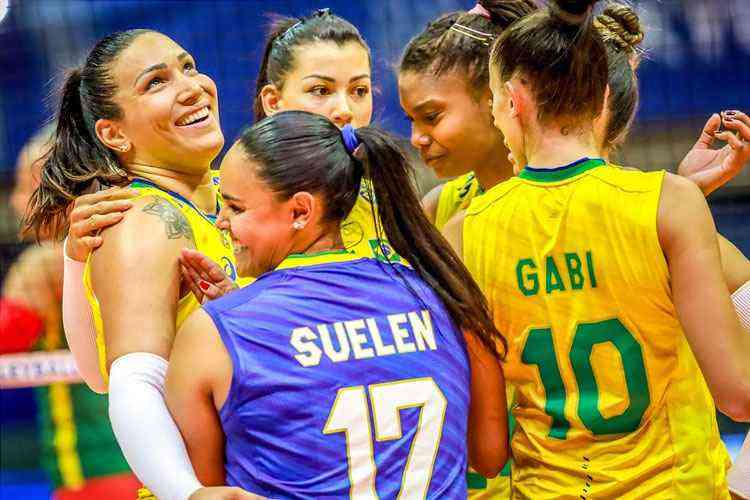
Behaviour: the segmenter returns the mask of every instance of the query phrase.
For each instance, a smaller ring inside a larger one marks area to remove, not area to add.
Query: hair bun
[[[611,41],[622,50],[634,50],[643,40],[644,34],[641,28],[639,17],[631,7],[621,4],[614,3],[607,6],[602,14],[597,17],[594,22],[602,37],[605,42]]]

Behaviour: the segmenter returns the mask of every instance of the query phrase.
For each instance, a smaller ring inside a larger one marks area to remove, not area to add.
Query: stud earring
[[[126,144],[119,147],[119,148],[121,152],[126,152],[130,149],[130,145],[128,144]]]
[[[293,229],[298,230],[300,230],[304,228],[304,223],[300,221],[295,221],[292,225]]]

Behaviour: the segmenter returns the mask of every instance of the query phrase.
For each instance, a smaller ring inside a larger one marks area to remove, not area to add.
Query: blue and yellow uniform
[[[494,187],[471,203],[464,221],[463,248],[465,263],[486,294],[498,328],[510,342],[504,366],[505,379],[516,390],[514,414],[517,424],[513,437],[513,496],[519,498],[728,498],[726,476],[729,460],[717,428],[714,403],[680,325],[671,297],[669,273],[657,232],[657,214],[664,172],[646,173],[612,167],[597,159],[584,159],[562,168],[544,170],[526,167],[519,176]]]
[[[232,385],[219,415],[226,438],[227,483],[270,498],[411,498],[450,499],[466,497],[466,428],[469,408],[470,372],[464,338],[435,292],[410,267],[399,264],[388,265],[344,250],[311,255],[291,255],[273,271],[265,274],[251,285],[202,306],[214,321],[233,363]]]

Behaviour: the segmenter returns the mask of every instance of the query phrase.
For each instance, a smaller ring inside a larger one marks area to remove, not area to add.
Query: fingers
[[[726,129],[736,132],[740,137],[746,141],[750,141],[750,118],[746,114],[739,111],[727,111],[724,115],[724,125]]]
[[[217,283],[227,279],[227,277],[221,268],[212,260],[200,252],[190,249],[183,249],[182,253],[182,257],[187,265],[191,267],[199,274],[201,278],[212,283]]]
[[[739,138],[734,132],[730,131],[726,131],[715,134],[716,138],[726,142],[734,151],[739,151],[746,147],[750,147],[750,143],[748,143]]]
[[[714,113],[707,121],[695,146],[695,147],[710,148],[713,143],[715,134],[720,128],[722,124],[722,118],[719,113]]]
[[[124,217],[124,213],[120,212],[115,212],[102,215],[96,214],[79,221],[71,224],[69,231],[70,234],[77,238],[81,238],[85,236],[96,235],[100,230],[113,225],[121,221]]]
[[[85,236],[78,239],[80,245],[83,246],[92,251],[101,246],[103,242],[103,238],[99,236]]]
[[[82,195],[76,198],[75,202],[75,206],[79,206],[90,205],[105,201],[121,200],[131,198],[136,196],[140,193],[135,189],[118,187],[113,187],[108,189],[87,194]]]
[[[200,304],[204,303],[205,298],[204,294],[199,284],[202,281],[195,271],[181,263],[181,271],[185,282]]]
[[[105,215],[111,213],[117,213],[126,211],[133,207],[133,202],[129,200],[117,200],[113,201],[103,201],[92,204],[83,205],[72,210],[69,217],[71,223],[87,219],[95,215]]]

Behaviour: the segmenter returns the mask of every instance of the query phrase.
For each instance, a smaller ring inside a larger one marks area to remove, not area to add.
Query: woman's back
[[[716,429],[714,403],[680,326],[672,300],[668,267],[657,235],[657,217],[664,174],[624,170],[604,165],[601,160],[589,160],[552,170],[523,169],[519,177],[495,187],[471,204],[464,223],[464,259],[488,297],[499,329],[508,337],[510,348],[505,365],[505,377],[516,389],[518,427],[513,437],[514,485],[522,495],[539,499],[552,490],[556,498],[564,496],[605,497],[665,495],[678,498],[719,498],[726,494],[725,471],[729,461]]]
[[[248,287],[204,306],[216,325],[231,357],[234,371],[229,394],[220,414],[227,441],[226,458],[227,481],[268,497],[318,498],[329,497],[394,498],[400,493],[409,498],[457,498],[466,494],[466,439],[469,398],[469,366],[462,336],[437,296],[412,269],[398,264],[389,265],[372,259],[360,259],[348,252],[330,252],[314,255],[291,255],[275,270]]]

